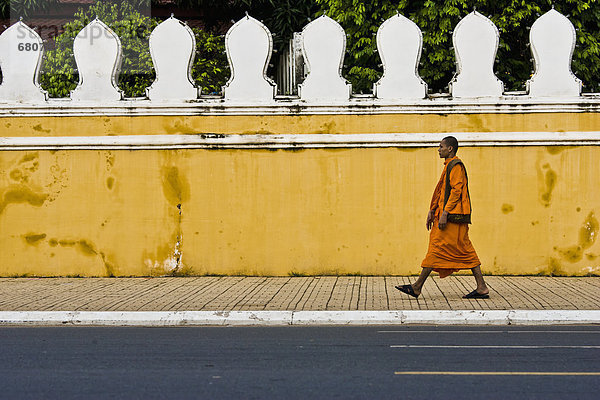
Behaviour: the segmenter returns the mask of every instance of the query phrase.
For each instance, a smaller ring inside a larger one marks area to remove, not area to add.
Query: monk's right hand
[[[434,210],[431,210],[428,212],[426,224],[427,230],[430,230],[432,227],[434,222],[435,212]]]

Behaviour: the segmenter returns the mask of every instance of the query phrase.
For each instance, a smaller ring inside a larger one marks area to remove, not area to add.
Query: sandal
[[[415,298],[418,298],[419,295],[415,294],[412,285],[408,284],[407,285],[395,286],[396,289]]]

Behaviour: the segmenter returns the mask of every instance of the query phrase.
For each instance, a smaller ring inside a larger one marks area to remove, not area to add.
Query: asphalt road
[[[395,327],[223,327],[203,328],[13,327],[0,328],[0,398],[12,399],[126,398],[131,399],[232,399],[263,398],[299,399],[318,398],[483,399],[600,399],[600,327]]]

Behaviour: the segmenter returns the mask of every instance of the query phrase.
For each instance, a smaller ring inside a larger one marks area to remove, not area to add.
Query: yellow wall
[[[0,275],[79,275],[83,276],[189,274],[399,274],[417,273],[427,247],[428,235],[424,225],[430,197],[443,165],[434,149],[356,148],[351,149],[261,150],[47,151],[32,152],[0,151]],[[600,198],[598,175],[599,146],[577,147],[484,147],[462,148],[459,153],[468,168],[474,212],[470,235],[483,264],[484,272],[496,274],[584,274],[600,272],[600,245],[597,241]],[[588,125],[594,114],[562,119],[573,125]],[[81,127],[76,124],[64,128],[63,135],[71,135]],[[367,119],[377,133],[375,116]],[[524,121],[537,115],[524,116],[517,125],[529,124]],[[179,269],[172,270],[181,254]],[[545,122],[559,124],[558,119]]]
[[[209,115],[183,116],[109,116],[65,117],[4,117],[0,119],[0,136],[28,137],[45,136],[93,136],[116,135],[182,134],[198,133],[221,134],[311,134],[326,133],[331,134],[441,132],[535,132],[596,131],[600,125],[600,113],[574,113],[482,114],[371,114],[301,115]]]

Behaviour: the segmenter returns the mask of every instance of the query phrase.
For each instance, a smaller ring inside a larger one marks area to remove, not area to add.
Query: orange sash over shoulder
[[[444,205],[446,186],[446,171],[448,164],[454,160],[460,160],[456,157],[445,160],[445,166],[438,183],[434,191],[430,205],[430,210],[435,210],[435,218],[430,234],[429,248],[426,256],[421,265],[423,267],[433,268],[443,278],[461,269],[470,269],[480,265],[480,261],[468,236],[469,227],[467,223],[456,223],[448,222],[444,230],[438,229],[439,217],[444,209],[451,214],[471,214],[471,208],[466,171],[462,162],[455,165],[451,170],[449,175],[450,191],[446,204]]]

